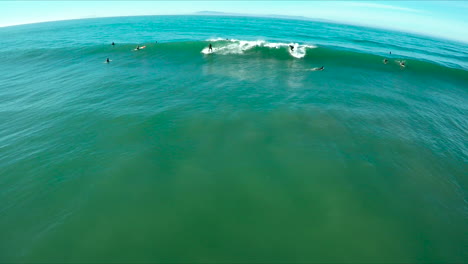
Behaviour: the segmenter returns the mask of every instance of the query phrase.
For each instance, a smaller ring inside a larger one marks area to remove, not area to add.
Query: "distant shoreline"
[[[321,23],[327,23],[339,25],[362,27],[377,30],[381,30],[391,32],[396,32],[414,35],[421,37],[428,37],[443,41],[450,41],[462,44],[468,44],[468,42],[461,39],[450,38],[411,31],[404,31],[396,29],[374,26],[365,24],[347,23],[339,21],[307,17],[303,16],[293,16],[269,14],[251,14],[231,13],[207,11],[200,11],[200,12],[184,14],[174,14],[152,15],[142,15],[136,16],[132,15],[126,16],[112,16],[90,17],[63,19],[44,21],[30,22],[18,24],[4,25],[0,25],[0,29],[21,26],[25,26],[38,24],[73,21],[80,20],[105,19],[127,18],[148,17],[175,16],[208,16],[231,17],[243,17],[256,18],[279,19],[289,20],[306,21]]]

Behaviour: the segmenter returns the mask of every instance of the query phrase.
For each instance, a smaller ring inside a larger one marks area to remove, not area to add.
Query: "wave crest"
[[[282,48],[287,50],[292,57],[298,58],[302,58],[306,56],[307,49],[317,48],[317,46],[304,44],[294,43],[281,43],[269,42],[262,40],[250,41],[244,40],[230,39],[217,38],[213,39],[209,39],[206,41],[213,42],[220,42],[212,48],[211,52],[208,47],[204,48],[200,53],[206,54],[210,54],[212,53],[224,55],[233,54],[243,54],[244,52],[256,47],[262,47],[278,49]],[[292,46],[294,48],[292,50],[288,47]]]

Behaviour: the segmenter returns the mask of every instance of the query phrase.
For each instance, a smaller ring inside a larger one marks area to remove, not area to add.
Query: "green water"
[[[468,226],[467,217],[467,95],[466,48],[458,44],[397,33],[312,22],[247,18],[181,17],[141,17],[137,18],[83,20],[0,29],[0,37],[8,35],[21,46],[18,52],[3,51],[0,112],[0,262],[59,262],[125,263],[144,262],[182,263],[296,263],[467,263]],[[274,29],[297,27],[291,34],[294,42],[309,45],[301,54],[288,53],[288,39]],[[372,53],[366,44],[351,41],[354,32],[366,32],[374,45]],[[401,41],[391,57],[386,54],[388,33]],[[310,30],[328,34],[329,39],[316,37],[301,39],[300,29]],[[253,44],[260,33],[279,48]],[[226,35],[251,42],[204,40]],[[220,52],[209,55],[201,53],[210,42]],[[145,50],[133,52],[137,38],[148,46]],[[227,31],[249,20],[253,27]],[[416,43],[429,47],[425,52],[413,49]],[[407,68],[401,69],[396,61],[407,60]],[[321,73],[309,69],[323,65],[326,69]],[[38,44],[32,48],[27,45],[33,38]],[[106,57],[111,57],[111,64],[103,64]],[[115,37],[116,47],[109,46]],[[390,64],[381,63],[386,56]],[[195,24],[205,25],[193,30]]]

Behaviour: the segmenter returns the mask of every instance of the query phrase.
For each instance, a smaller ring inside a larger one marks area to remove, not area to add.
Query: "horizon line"
[[[5,28],[18,26],[22,26],[54,22],[61,22],[79,20],[110,18],[144,17],[157,16],[224,16],[255,17],[277,19],[303,20],[324,23],[331,23],[341,25],[347,25],[361,27],[365,27],[375,29],[386,30],[403,33],[412,34],[418,36],[435,38],[441,40],[451,41],[460,43],[467,44],[468,40],[457,39],[436,35],[432,35],[414,31],[406,31],[392,28],[375,26],[374,25],[355,23],[351,23],[329,19],[325,19],[302,16],[289,15],[269,14],[252,14],[234,13],[218,11],[196,11],[198,12],[175,14],[162,14],[140,15],[130,15],[108,16],[97,16],[74,18],[30,22],[15,24],[0,25],[0,28]]]

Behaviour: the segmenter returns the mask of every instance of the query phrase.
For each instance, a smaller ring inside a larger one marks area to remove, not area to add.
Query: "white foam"
[[[265,41],[245,41],[231,40],[230,43],[216,47],[212,47],[212,52],[210,52],[208,48],[204,48],[201,52],[205,54],[214,53],[223,55],[230,54],[243,54],[245,50],[246,51],[251,49],[255,47],[262,46],[264,42]]]
[[[200,53],[207,54],[214,53],[223,55],[232,54],[242,54],[246,51],[251,49],[255,47],[263,47],[279,49],[280,48],[287,48],[290,55],[296,58],[303,58],[306,54],[306,49],[317,48],[317,46],[305,44],[301,45],[297,43],[272,43],[261,40],[251,41],[232,39],[227,40],[222,38],[216,38],[212,39],[208,39],[207,41],[214,42],[221,42],[219,41],[227,42],[231,42],[226,44],[216,45],[219,47],[213,47],[211,53],[208,48],[204,48]],[[293,46],[294,48],[292,51],[288,46]]]
[[[306,54],[306,47],[300,45],[296,43],[295,42],[292,46],[295,48],[293,50],[289,49],[289,52],[293,57],[298,58],[303,58]]]
[[[275,48],[277,49],[281,47],[285,47],[289,45],[286,43],[267,43],[263,46],[271,48]]]

